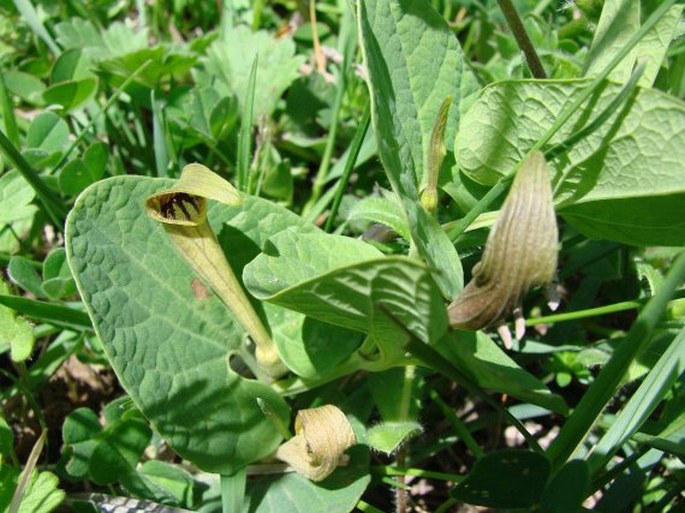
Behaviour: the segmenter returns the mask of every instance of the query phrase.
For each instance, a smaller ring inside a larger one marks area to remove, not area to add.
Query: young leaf
[[[423,429],[419,423],[414,421],[395,421],[393,422],[384,422],[376,425],[370,428],[367,433],[367,442],[372,449],[390,455],[396,452],[401,445],[410,439],[422,433]]]

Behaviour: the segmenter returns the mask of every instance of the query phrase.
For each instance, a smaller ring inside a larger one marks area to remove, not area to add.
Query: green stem
[[[459,439],[465,443],[465,444],[475,457],[479,459],[485,454],[471,434],[463,421],[456,415],[454,411],[442,398],[435,390],[430,390],[429,395],[434,403],[436,403],[445,417],[452,425]]]
[[[384,476],[401,476],[406,475],[433,479],[456,482],[462,481],[465,477],[460,475],[426,470],[418,468],[385,466],[376,466],[371,469],[372,474]]]
[[[408,353],[424,366],[440,373],[455,382],[460,384],[469,392],[479,397],[499,413],[508,419],[511,423],[521,434],[528,443],[531,449],[537,452],[543,451],[536,439],[514,415],[482,390],[473,380],[432,347],[420,340],[397,319],[395,315],[381,304],[377,305],[405,334],[407,339],[403,346],[403,350]]]
[[[501,195],[506,191],[510,183],[513,180],[515,172],[501,178],[465,215],[453,228],[448,231],[448,235],[452,242],[455,242],[458,238],[473,222],[481,214]]]
[[[499,5],[516,40],[520,48],[523,52],[526,58],[529,67],[534,78],[541,79],[547,78],[544,68],[538,55],[511,0],[498,0]]]
[[[635,300],[620,302],[609,305],[593,308],[563,313],[528,319],[526,321],[526,326],[533,326],[541,324],[549,324],[561,322],[565,322],[594,317],[640,308],[648,302],[651,298],[641,298]],[[685,298],[685,291],[679,291],[674,294],[673,300]]]
[[[560,467],[573,453],[585,437],[621,382],[630,364],[639,354],[649,340],[649,336],[662,317],[669,301],[673,296],[676,290],[685,279],[685,251],[676,258],[661,287],[655,296],[650,299],[609,361],[604,367],[564,425],[556,439],[552,443],[546,452],[556,468]]]
[[[331,232],[333,224],[343,197],[347,185],[361,148],[364,139],[370,123],[370,108],[367,106],[353,139],[350,147],[350,151],[341,177],[338,183],[332,206],[325,225],[325,232]]]
[[[550,127],[514,168],[497,182],[460,221],[456,228],[449,233],[451,240],[455,241],[476,218],[487,209],[494,200],[506,189],[516,173],[521,162],[525,161],[526,157],[534,151],[541,150],[566,122],[576,113],[607,77],[612,70],[623,60],[640,40],[678,0],[666,0],[658,6],[644,23],[633,35],[627,43],[619,49],[612,59],[605,67],[578,96],[576,100],[567,106],[559,115],[556,120]]]
[[[417,339],[412,337],[406,345],[406,350],[427,367],[436,370],[453,381],[463,386],[469,392],[479,397],[498,412],[508,419],[511,424],[517,429],[528,443],[531,449],[538,452],[543,452],[540,446],[535,438],[516,417],[499,403],[480,389],[476,383],[454,366],[445,358],[433,348]]]
[[[338,124],[346,85],[345,71],[348,65],[347,55],[345,58],[342,69],[340,71],[340,77],[333,106],[331,124],[331,128],[328,135],[321,163],[313,183],[311,196],[303,209],[303,216],[305,216],[314,206],[321,195],[329,170],[336,137]]]
[[[232,475],[220,475],[221,498],[222,506],[222,513],[242,513],[245,494],[247,472],[247,468],[243,467]]]
[[[377,508],[366,502],[360,499],[356,505],[356,509],[357,509],[365,513],[385,513],[384,511]]]

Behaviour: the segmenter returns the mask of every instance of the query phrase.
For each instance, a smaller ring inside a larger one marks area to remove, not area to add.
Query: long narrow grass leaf
[[[7,160],[13,165],[32,187],[35,191],[41,206],[53,223],[57,226],[61,226],[67,214],[68,210],[57,194],[48,187],[37,172],[15,147],[7,137],[3,131],[0,131],[0,150]]]
[[[685,327],[678,334],[651,370],[606,432],[595,446],[588,460],[591,470],[595,472],[604,467],[613,454],[615,454],[631,435],[636,432],[661,401],[674,383],[682,374],[685,370]]]
[[[239,139],[237,161],[238,168],[237,177],[237,189],[244,192],[248,190],[248,176],[250,163],[251,143],[254,109],[254,104],[256,85],[256,80],[258,61],[259,56],[257,54],[252,64],[248,83],[247,96],[245,99],[243,111],[241,114],[241,126],[239,135]]]
[[[307,215],[310,210],[315,206],[321,194],[327,178],[335,145],[339,120],[347,84],[347,71],[353,56],[356,40],[355,34],[351,29],[352,24],[350,13],[346,12],[341,29],[341,37],[344,38],[343,45],[343,62],[338,74],[336,94],[332,107],[330,127],[320,165],[314,180],[310,197],[303,209],[303,215]]]
[[[92,326],[88,315],[84,312],[62,305],[29,299],[27,298],[9,295],[0,295],[0,304],[13,309],[18,312],[31,318],[64,327],[69,329],[84,330],[92,330]]]
[[[156,99],[154,89],[151,93],[151,99],[153,122],[153,145],[156,169],[157,176],[162,177],[166,176],[168,167],[169,159],[166,143],[165,131],[165,127],[162,110],[160,104]]]
[[[20,475],[18,484],[13,495],[11,504],[9,509],[9,513],[17,513],[20,509],[21,504],[25,493],[29,486],[31,477],[36,467],[40,455],[43,449],[47,435],[47,430],[44,429],[33,447],[26,463]]]
[[[222,507],[222,513],[239,513],[243,511],[243,504],[245,495],[246,479],[247,475],[245,467],[232,475],[220,475],[220,483]]]
[[[554,159],[562,153],[567,151],[575,144],[591,134],[599,128],[613,115],[614,115],[624,101],[636,91],[639,79],[644,74],[646,63],[643,62],[638,65],[622,88],[603,110],[589,123],[580,130],[574,132],[570,137],[545,151],[545,155],[548,160]],[[564,177],[560,177],[559,183],[563,182]]]
[[[370,108],[367,108],[364,113],[350,146],[350,150],[344,167],[343,174],[338,182],[335,192],[335,196],[325,226],[325,231],[330,232],[332,229],[334,221],[338,211],[356,161],[366,133],[370,124]]]
[[[5,84],[4,76],[0,72],[0,108],[2,112],[2,116],[4,123],[4,128],[7,136],[10,141],[15,147],[19,147],[21,143],[20,141],[19,132],[12,102]]]
[[[13,2],[23,19],[37,36],[44,41],[52,53],[56,56],[60,55],[61,50],[43,24],[38,13],[32,3],[28,0],[13,0]]]

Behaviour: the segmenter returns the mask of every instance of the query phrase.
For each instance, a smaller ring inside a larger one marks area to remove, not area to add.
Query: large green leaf
[[[278,354],[289,369],[306,380],[321,380],[333,375],[361,344],[362,336],[359,332],[326,323],[291,310],[267,303],[264,306]],[[355,368],[345,367],[345,372],[351,372]]]
[[[357,263],[361,261],[383,258],[383,254],[373,246],[349,237],[319,233],[300,233],[299,229],[283,230],[271,238],[265,248],[265,252],[256,259],[246,268],[244,277],[250,291],[257,297],[263,299],[301,282],[314,278],[331,270]]]
[[[369,73],[374,101],[381,101],[376,92],[391,94],[384,100],[393,110],[393,129],[400,133],[414,167],[416,184],[425,184],[425,171],[432,130],[442,102],[450,95],[454,105],[459,105],[462,94],[461,88],[468,86],[471,75],[465,69],[464,57],[456,39],[444,19],[425,0],[410,2],[402,1],[370,0],[360,4],[360,20],[364,41],[365,57],[370,65]],[[449,112],[445,135],[446,145],[450,151],[459,120],[459,108],[452,108]],[[408,173],[409,169],[385,167],[390,174]],[[378,81],[380,70],[388,74],[389,82],[384,84]],[[381,115],[380,106],[376,105],[377,117]],[[375,123],[387,122],[376,118]],[[386,69],[376,68],[385,65]]]
[[[404,257],[394,257],[363,259],[360,250],[359,263],[336,263],[342,252],[334,244],[336,237],[328,235],[300,236],[293,230],[286,230],[271,239],[273,246],[246,266],[244,273],[245,284],[254,295],[269,302],[292,309],[328,323],[371,334],[388,361],[403,354],[401,342],[406,335],[396,326],[398,321],[423,342],[438,343],[437,349],[482,388],[498,391],[561,413],[566,413],[568,409],[562,398],[549,392],[545,385],[520,367],[483,333],[446,333],[446,308],[428,271],[420,262]],[[350,240],[350,247],[364,244]],[[300,269],[300,274],[291,273],[294,268]],[[317,246],[319,251],[306,251]],[[294,256],[302,254],[302,262]],[[312,240],[322,241],[313,245]],[[342,260],[354,258],[343,256]]]
[[[221,301],[210,292],[198,293],[199,284],[189,267],[175,252],[162,226],[148,219],[144,212],[144,201],[147,196],[170,185],[168,180],[137,177],[119,177],[95,183],[80,196],[67,221],[67,249],[70,265],[80,292],[109,359],[123,386],[143,413],[177,452],[205,470],[229,473],[272,452],[282,438],[257,404],[258,397],[266,402],[287,423],[287,406],[281,397],[265,384],[239,376],[231,367],[231,356],[245,353],[243,331]],[[240,214],[249,217],[252,202],[246,201]]]
[[[612,114],[604,124],[549,163],[554,172],[555,182],[565,175],[564,183],[558,188],[555,199],[559,213],[581,231],[591,237],[604,238],[640,245],[681,245],[685,237],[685,185],[682,179],[682,163],[685,159],[685,131],[679,128],[685,124],[685,104],[675,98],[651,89],[642,89]],[[462,120],[455,144],[456,157],[463,171],[473,179],[484,184],[493,184],[517,164],[554,121],[565,105],[590,84],[586,81],[506,81],[487,87]],[[608,83],[553,138],[552,143],[560,143],[605,109],[618,92],[619,87]]]
[[[257,257],[244,269],[245,284],[256,297],[290,308],[322,321],[371,334],[388,354],[399,350],[403,334],[397,323],[398,321],[423,342],[437,341],[447,329],[446,308],[427,268],[419,261],[404,257],[380,257],[376,249],[359,241],[331,235],[301,235],[293,230],[286,230],[270,240],[273,247],[267,246],[267,252]],[[394,318],[387,316],[385,312],[390,312]]]
[[[425,170],[432,129],[441,104],[450,95],[454,104],[459,105],[463,91],[471,85],[471,75],[465,72],[463,55],[445,20],[425,1],[406,2],[370,0],[358,3],[358,14],[363,52],[369,75],[369,84],[372,102],[372,119],[378,143],[378,150],[392,187],[400,199],[407,216],[412,237],[421,255],[435,271],[434,277],[444,295],[449,298],[456,296],[463,286],[461,263],[453,246],[436,221],[419,205],[418,194],[426,179]],[[446,130],[446,139],[449,147],[458,122],[459,109],[453,108],[449,114]]]
[[[360,345],[359,334],[346,329],[308,318],[300,313],[274,305],[266,304],[264,310],[279,355],[290,370],[305,378],[320,379],[346,359]],[[268,201],[248,198],[249,209],[219,205],[214,206],[211,217],[212,226],[225,253],[230,255],[230,263],[236,275],[241,276],[245,265],[259,255],[266,246],[273,247],[268,241],[270,236],[289,229],[303,237],[315,240],[321,236],[329,238],[314,226],[295,214]],[[342,237],[336,237],[341,241],[351,241],[355,248],[359,245],[365,246],[377,257],[380,253],[368,245]],[[304,253],[316,253],[314,246],[302,248]],[[282,277],[290,276],[292,272],[289,268]],[[292,268],[297,269],[300,263],[296,262]],[[261,310],[262,305],[256,303],[257,310]]]

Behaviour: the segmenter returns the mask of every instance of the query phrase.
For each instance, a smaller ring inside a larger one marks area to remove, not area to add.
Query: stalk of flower
[[[348,419],[340,409],[333,405],[325,405],[317,408],[300,410],[297,415],[295,422],[295,436],[281,445],[276,452],[276,457],[287,463],[298,473],[313,481],[321,481],[330,475],[338,466],[347,464],[349,457],[343,452],[356,443],[356,438]]]
[[[237,190],[229,183],[201,164],[194,163],[184,167],[180,178],[173,187],[150,196],[146,201],[146,212],[153,219],[161,222],[175,247],[197,275],[207,283],[230,309],[252,339],[256,346],[255,355],[257,362],[263,371],[270,376],[275,377],[283,374],[286,370],[276,351],[274,344],[234,274],[207,220],[207,198],[230,205],[240,204],[242,200]]]
[[[523,296],[530,288],[548,283],[553,280],[557,265],[558,241],[558,232],[547,165],[543,153],[536,151],[531,153],[521,165],[506,199],[488,237],[482,260],[473,268],[472,279],[457,298],[447,307],[451,326],[458,329],[475,330],[503,324],[504,320],[519,307]],[[518,315],[517,337],[521,336],[522,316]],[[510,348],[511,337],[504,333],[503,339]]]

